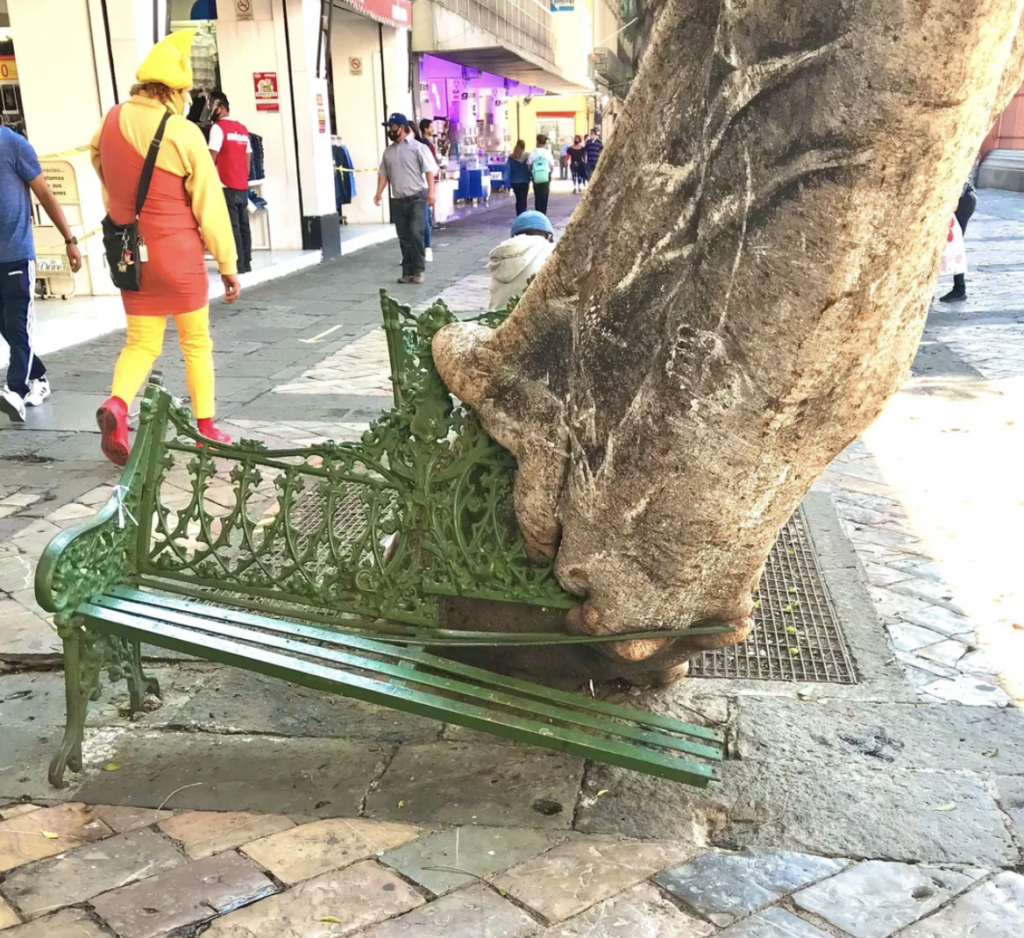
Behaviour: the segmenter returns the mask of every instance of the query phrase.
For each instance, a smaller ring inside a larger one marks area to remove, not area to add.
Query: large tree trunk
[[[723,621],[735,628],[720,644],[741,640],[751,627],[752,593],[777,532],[830,461],[873,420],[904,379],[919,340],[952,210],[993,114],[1020,83],[1019,0],[665,0],[639,75],[589,191],[553,256],[510,318],[495,331],[462,323],[448,326],[434,338],[434,358],[450,390],[478,411],[487,430],[518,458],[516,513],[531,549],[557,558],[558,580],[582,601],[569,617],[576,630],[592,634]],[[601,647],[628,666],[652,657],[663,672],[705,646],[684,640],[610,643]]]

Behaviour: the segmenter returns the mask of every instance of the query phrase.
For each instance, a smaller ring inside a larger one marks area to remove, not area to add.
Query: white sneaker
[[[29,389],[28,393],[24,399],[24,403],[28,406],[39,406],[50,395],[51,391],[47,377],[40,378],[29,381]]]
[[[434,260],[432,248],[427,247],[429,248],[425,248],[425,262],[431,262]]]
[[[26,410],[24,401],[20,395],[5,386],[2,392],[0,392],[0,410],[7,414],[11,421],[21,423],[26,421]]]

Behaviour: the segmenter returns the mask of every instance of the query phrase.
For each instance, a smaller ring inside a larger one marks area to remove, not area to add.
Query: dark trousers
[[[32,259],[16,262],[0,263],[0,334],[10,347],[10,358],[6,382],[8,388],[23,397],[28,393],[28,381],[44,377],[46,370],[42,361],[33,354],[31,342],[34,323],[34,299],[35,263]]]
[[[424,213],[424,248],[432,248],[431,223],[431,212],[429,204],[428,204]],[[425,200],[427,199],[429,190],[424,188],[422,195]]]
[[[534,182],[534,193],[535,209],[540,212],[546,215],[547,213],[550,188],[550,182],[546,183],[540,183]]]
[[[586,178],[588,183],[593,176],[596,169],[596,163],[586,163]]]
[[[515,195],[516,203],[516,214],[517,216],[527,211],[528,206],[527,202],[530,185],[530,182],[524,183],[514,183],[511,187]]]
[[[586,164],[580,163],[573,163],[571,167],[572,175],[574,186],[582,187],[586,185],[587,181],[587,177]]]
[[[238,269],[240,273],[251,270],[251,233],[248,212],[248,190],[240,190],[224,188],[224,192],[231,221],[238,257]]]
[[[964,235],[966,235],[967,226],[976,209],[978,199],[976,193],[968,190],[962,194],[957,207],[955,211],[955,215]],[[965,287],[965,274],[954,274],[954,287]]]
[[[425,269],[425,247],[424,240],[427,203],[422,193],[408,198],[395,198],[392,202],[392,214],[402,252],[402,260],[403,276],[410,276],[423,273]]]

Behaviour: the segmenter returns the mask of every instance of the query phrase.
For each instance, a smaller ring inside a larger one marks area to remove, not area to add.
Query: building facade
[[[65,185],[65,211],[80,238],[97,230],[104,213],[99,183],[91,167],[87,146],[107,109],[128,97],[136,69],[152,45],[169,32],[190,27],[199,30],[193,53],[195,118],[201,122],[203,96],[217,87],[229,96],[233,113],[262,143],[262,174],[252,181],[254,249],[283,254],[307,250],[334,256],[340,249],[340,223],[389,223],[388,206],[373,207],[374,173],[386,140],[382,124],[389,110],[411,110],[409,39],[412,5],[406,0],[147,0],[0,0],[0,97],[3,121],[25,133],[43,160],[45,173]],[[114,293],[104,265],[101,240],[94,235],[85,241],[86,267],[76,279],[77,293]],[[347,147],[358,173],[339,207],[335,160],[341,146]]]

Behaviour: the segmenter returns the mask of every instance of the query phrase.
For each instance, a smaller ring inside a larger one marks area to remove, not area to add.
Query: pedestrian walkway
[[[0,934],[5,938],[193,938],[396,938],[1017,938],[1024,933],[1024,718],[1012,702],[1022,701],[1016,534],[1020,529],[1020,386],[1024,355],[1013,275],[1014,251],[1024,246],[1024,196],[984,192],[967,240],[972,262],[967,305],[933,310],[914,372],[874,427],[838,458],[804,507],[817,558],[859,673],[856,685],[693,679],[656,692],[599,685],[597,695],[725,729],[730,743],[722,781],[700,791],[199,662],[158,657],[149,662],[164,691],[164,703],[131,721],[124,683],[108,683],[92,706],[82,771],[63,792],[50,789],[43,774],[64,722],[58,640],[31,594],[34,560],[56,532],[93,513],[117,481],[90,432],[0,430]],[[398,247],[382,244],[245,293],[237,307],[214,307],[220,407],[233,432],[272,444],[355,438],[391,400],[377,293],[381,284],[416,307],[442,295],[457,310],[478,310],[486,297],[485,255],[506,233],[512,210],[498,201],[438,233],[426,285],[398,287]],[[74,395],[103,399],[120,339],[110,335],[51,357],[55,407]],[[178,393],[185,391],[181,363],[168,342],[165,380]],[[550,213],[563,228],[577,199],[556,193]]]

